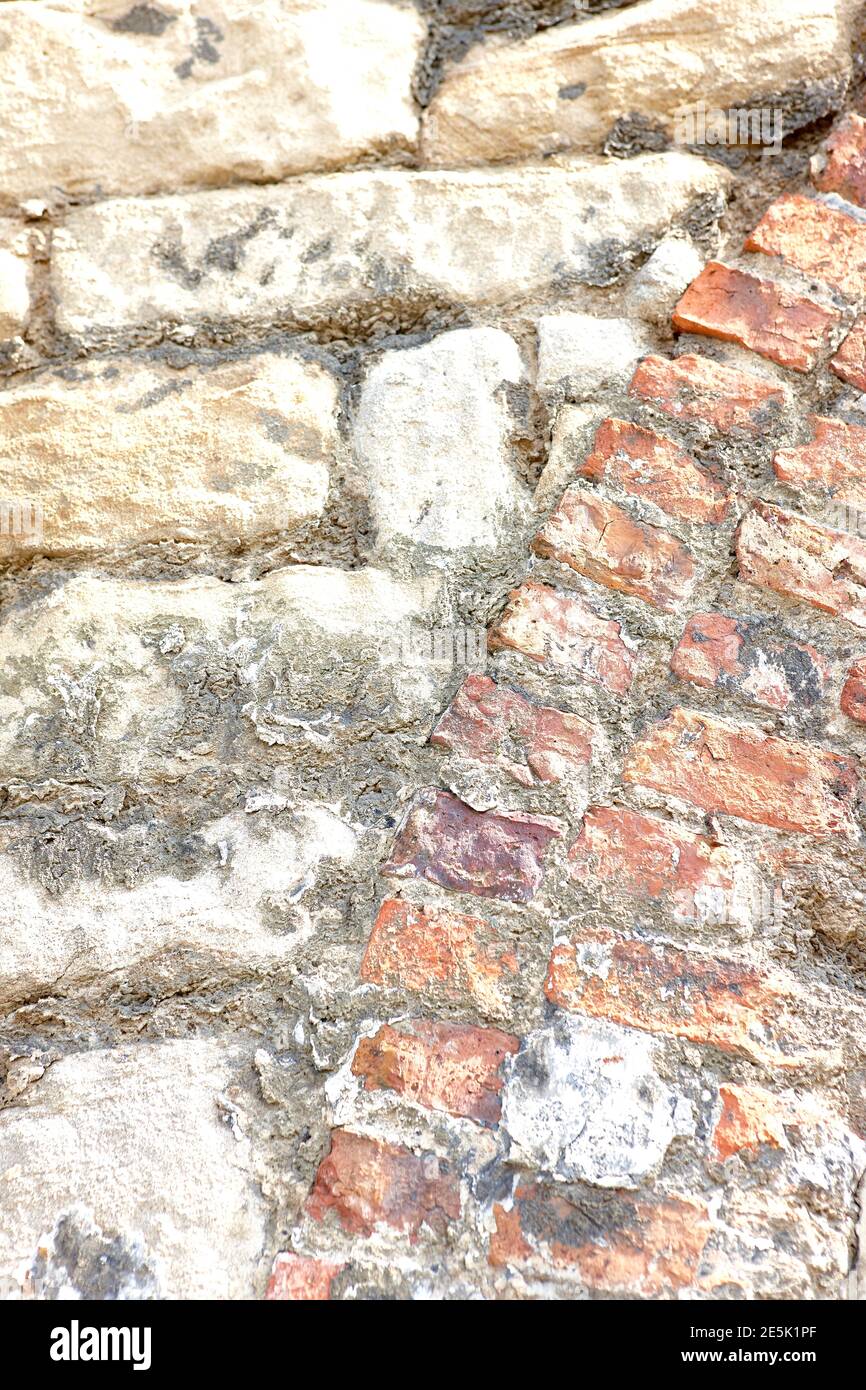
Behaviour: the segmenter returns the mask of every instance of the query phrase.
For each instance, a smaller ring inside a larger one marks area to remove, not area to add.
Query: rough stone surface
[[[0,340],[13,338],[22,334],[27,327],[30,317],[32,297],[32,267],[29,257],[30,245],[26,232],[16,222],[0,220]]]
[[[375,0],[344,0],[336,7],[323,0],[264,5],[250,1],[161,0],[158,6],[89,0],[34,5],[12,1],[0,14],[0,46],[14,50],[19,74],[0,96],[0,120],[7,139],[0,194],[8,202],[61,195],[142,193],[243,180],[269,182],[312,169],[337,168],[368,156],[411,152],[417,144],[418,118],[411,95],[411,77],[425,31],[414,7]],[[24,94],[39,91],[35,120]],[[73,115],[77,126],[74,146],[65,139]]]
[[[643,250],[652,249],[672,222],[683,221],[708,200],[716,207],[726,183],[723,171],[676,151],[603,167],[585,165],[460,173],[368,171],[288,182],[282,187],[222,189],[190,196],[106,201],[73,213],[55,238],[52,275],[60,331],[82,341],[110,341],[139,332],[151,336],[171,325],[288,323],[299,326],[357,328],[386,314],[412,326],[429,310],[452,305],[501,303],[519,296],[546,295],[555,284],[611,284]],[[133,265],[123,249],[130,243],[140,248]]]
[[[538,361],[537,386],[539,391],[553,397],[561,396],[578,401],[593,399],[599,394],[623,387],[632,375],[638,361],[648,350],[649,342],[644,332],[627,319],[613,318],[601,320],[594,315],[569,312],[542,316],[538,324]]]
[[[224,1122],[232,1104],[226,1095],[249,1062],[241,1048],[199,1039],[85,1052],[55,1061],[37,1087],[23,1095],[15,1107],[0,1113],[0,1161],[4,1190],[0,1284],[8,1295],[18,1288],[22,1270],[29,1271],[34,1286],[53,1286],[78,1298],[244,1298],[264,1253],[268,1214],[256,1184],[249,1137]]]
[[[443,334],[424,346],[385,354],[364,380],[355,421],[354,442],[357,465],[368,481],[377,555],[386,555],[401,546],[429,554],[434,563],[465,562],[505,549],[514,530],[526,524],[528,495],[518,476],[513,443],[522,423],[512,403],[526,381],[517,345],[504,332],[479,327]]]
[[[552,1024],[529,1036],[511,1063],[503,1101],[503,1126],[517,1148],[512,1158],[564,1180],[582,1180],[602,1188],[635,1188],[658,1168],[673,1138],[693,1134],[694,1124],[689,1105],[661,1081],[653,1068],[657,1047],[645,1035],[610,1025],[560,1014]]]
[[[164,541],[214,541],[242,546],[269,534],[294,531],[323,513],[338,444],[337,415],[339,392],[334,376],[320,365],[295,357],[264,354],[204,370],[181,370],[134,361],[105,361],[69,380],[49,375],[0,395],[0,494],[13,498],[38,498],[42,509],[42,534],[8,538],[7,544],[17,553],[67,554],[104,552]]]
[[[700,101],[711,110],[752,106],[758,94],[785,93],[802,86],[824,92],[824,110],[832,109],[850,65],[849,37],[856,7],[847,1],[829,6],[817,0],[773,0],[758,11],[745,0],[734,0],[721,24],[714,24],[701,0],[653,0],[647,5],[555,28],[510,45],[483,44],[450,71],[426,114],[422,145],[426,158],[441,164],[472,163],[545,155],[566,149],[600,150],[619,121],[628,120],[666,140],[679,133],[678,114],[696,111]],[[788,122],[798,123],[793,109]]]

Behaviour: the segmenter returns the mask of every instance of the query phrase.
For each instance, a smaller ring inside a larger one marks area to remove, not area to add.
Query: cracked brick
[[[840,320],[840,314],[774,283],[718,262],[710,262],[688,289],[674,311],[673,324],[679,332],[700,334],[738,344],[788,368],[801,372],[810,372],[829,346],[830,333]]]

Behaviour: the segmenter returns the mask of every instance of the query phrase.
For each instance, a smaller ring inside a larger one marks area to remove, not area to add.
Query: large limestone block
[[[0,203],[13,204],[38,195],[139,193],[244,180],[276,180],[304,171],[339,167],[367,156],[412,152],[417,142],[418,117],[411,94],[411,79],[426,28],[414,7],[386,0],[160,0],[155,4],[134,4],[129,0],[20,0],[0,5],[0,51],[5,54],[0,104],[3,151],[0,161]]]
[[[549,154],[565,150],[599,151],[617,122],[637,116],[658,124],[672,137],[676,113],[684,109],[723,109],[766,104],[784,111],[786,128],[806,123],[838,105],[851,71],[851,38],[858,0],[731,0],[721,9],[703,0],[650,0],[646,3],[571,25],[556,26],[519,42],[489,41],[476,47],[449,72],[426,113],[421,145],[425,162],[435,165],[474,164]]]
[[[13,1298],[26,1291],[53,1298],[252,1298],[267,1240],[267,1210],[252,1174],[251,1146],[240,1125],[228,1125],[225,1090],[239,1079],[246,1059],[240,1046],[212,1041],[192,1040],[78,1053],[53,1062],[41,1079],[0,1114],[0,1294]]]
[[[0,497],[40,506],[39,524],[21,527],[8,526],[0,541],[2,552],[55,554],[110,551],[148,542],[183,540],[214,544],[248,542],[264,535],[293,530],[322,513],[328,492],[329,466],[337,450],[339,390],[335,378],[323,366],[294,357],[262,353],[205,370],[132,360],[96,363],[75,373],[48,374],[0,394]]]
[[[531,296],[565,293],[575,283],[602,285],[614,281],[639,252],[651,251],[671,227],[720,198],[729,181],[725,170],[688,154],[676,152],[620,161],[571,163],[561,167],[530,167],[474,172],[357,172],[298,180],[281,187],[212,190],[192,195],[107,201],[72,212],[53,240],[52,275],[59,331],[85,343],[155,335],[173,325],[276,324],[351,329],[384,312],[409,327],[431,306],[498,304]]]
[[[51,875],[43,848],[34,844],[36,873],[23,873],[20,838],[15,852],[0,853],[0,1011],[43,996],[127,994],[138,989],[143,996],[174,994],[198,982],[249,980],[288,963],[316,928],[303,900],[330,868],[352,865],[358,850],[357,834],[331,808],[318,804],[286,805],[281,813],[256,812],[255,796],[248,794],[244,810],[212,822],[183,844],[164,872],[149,877],[148,849],[157,854],[158,827],[127,824],[100,814],[112,798],[84,786],[55,784],[7,788],[7,815],[11,801],[32,813],[19,826],[55,824],[57,837],[86,825],[76,842],[78,855],[56,865],[57,877]],[[118,888],[99,882],[84,846],[108,840],[119,863],[126,850],[126,873],[134,880],[137,865],[143,881]],[[198,838],[203,869],[189,876],[190,839]],[[40,878],[54,883],[50,894]]]
[[[501,330],[485,327],[447,332],[421,347],[387,353],[369,371],[362,388],[354,431],[355,458],[367,479],[378,551],[383,556],[407,546],[444,565],[502,552],[509,544],[520,544],[521,527],[527,522],[529,494],[517,475],[513,441],[519,421],[510,398],[525,388],[526,374],[516,342]]]
[[[0,761],[4,779],[121,782],[171,777],[236,759],[243,771],[251,755],[272,746],[334,748],[371,719],[401,727],[433,715],[450,672],[416,653],[405,659],[399,644],[400,632],[429,624],[428,598],[435,597],[429,585],[403,585],[376,568],[348,571],[311,566],[296,566],[272,573],[259,582],[227,584],[211,578],[166,582],[126,581],[79,574],[28,603],[10,606],[0,627],[5,655],[0,687]]]

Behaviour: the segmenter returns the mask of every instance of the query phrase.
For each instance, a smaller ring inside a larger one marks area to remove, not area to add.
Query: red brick
[[[447,1164],[432,1154],[418,1156],[408,1149],[341,1129],[332,1130],[330,1151],[319,1166],[314,1185],[305,1205],[306,1212],[314,1221],[323,1221],[329,1212],[334,1212],[342,1227],[352,1235],[370,1236],[378,1226],[387,1226],[408,1235],[413,1243],[424,1225],[441,1235],[451,1221],[459,1217],[461,1208],[459,1180]]]
[[[647,357],[639,364],[629,389],[632,396],[653,405],[659,411],[677,420],[704,423],[723,435],[738,430],[756,436],[762,436],[778,417],[786,401],[784,387],[764,381],[759,377],[700,356],[687,354],[673,360],[654,356]]]
[[[580,717],[550,707],[534,704],[514,690],[498,685],[488,676],[476,674],[467,677],[450,706],[435,726],[430,742],[477,762],[501,767],[523,786],[531,787],[539,783],[557,783],[568,775],[584,771],[590,763],[594,739],[599,731]]]
[[[741,578],[752,584],[808,603],[824,611],[845,619],[858,628],[866,628],[866,544],[848,534],[833,530],[763,502],[756,502],[742,522],[737,535],[736,549]]]
[[[795,706],[810,708],[818,702],[824,693],[828,672],[825,660],[812,646],[771,636],[766,622],[714,613],[697,613],[689,620],[671,661],[671,668],[679,678],[706,688],[716,688],[737,694],[749,701],[771,709],[783,711]]]
[[[266,1300],[312,1301],[326,1301],[330,1299],[333,1279],[347,1266],[337,1263],[332,1263],[288,1252],[281,1252],[276,1256],[265,1296]]]
[[[693,1285],[703,1250],[712,1230],[705,1206],[673,1196],[656,1199],[633,1196],[627,1193],[588,1189],[571,1198],[555,1186],[536,1182],[518,1186],[510,1209],[498,1204],[494,1208],[496,1229],[490,1243],[489,1262],[496,1268],[512,1269],[545,1278],[554,1270],[575,1274],[586,1287],[605,1292],[651,1297],[674,1294]]]
[[[508,604],[499,621],[490,632],[488,642],[490,651],[512,649],[539,663],[573,674],[614,694],[625,694],[632,684],[636,657],[622,638],[620,623],[599,617],[583,600],[534,581],[527,581],[509,595]]]
[[[857,834],[855,817],[859,780],[856,761],[809,744],[785,740],[750,729],[742,729],[696,711],[677,708],[664,722],[652,726],[629,752],[623,771],[624,781],[650,787],[705,809],[780,829],[824,836]]]
[[[654,431],[616,419],[608,419],[601,424],[596,433],[592,450],[579,471],[582,476],[598,481],[605,480],[615,483],[628,493],[652,502],[672,517],[702,523],[718,523],[728,514],[729,502],[725,489],[712,475],[676,444]]]
[[[798,194],[785,194],[772,204],[745,244],[746,250],[780,257],[788,264],[807,275],[821,280],[849,297],[858,298],[866,291],[866,225],[820,201]]]
[[[816,156],[813,160],[813,182],[821,192],[835,192],[848,201],[861,206],[866,206],[866,121],[853,111],[845,117],[831,133],[824,145],[825,155]]]
[[[562,835],[560,823],[551,817],[528,815],[516,812],[476,811],[451,793],[427,789],[418,793],[396,838],[391,856],[380,872],[387,876],[419,878],[459,891],[516,902],[529,902],[542,883],[542,858],[551,840]]]
[[[771,282],[717,262],[710,262],[688,289],[674,311],[673,324],[679,331],[701,334],[739,344],[786,367],[803,372],[810,371],[828,345],[830,331],[839,320],[840,315]]]
[[[848,672],[841,694],[840,704],[843,712],[850,718],[856,721],[866,723],[866,656],[854,664]]]
[[[414,1019],[407,1023],[382,1026],[374,1037],[361,1039],[352,1064],[352,1074],[364,1078],[365,1090],[387,1089],[397,1092],[425,1107],[493,1125],[499,1120],[501,1109],[502,1067],[506,1058],[518,1050],[520,1039],[498,1030],[458,1024]]]
[[[545,992],[550,1002],[567,1010],[664,1036],[678,1037],[775,1068],[798,1065],[812,1055],[798,1048],[789,1020],[807,1007],[785,984],[748,965],[642,940],[629,939],[606,929],[580,929],[571,941],[557,943],[551,956]]]
[[[762,1144],[778,1149],[786,1144],[784,1124],[793,1122],[794,1118],[791,1108],[772,1094],[758,1087],[731,1085],[723,1085],[718,1089],[722,1106],[721,1113],[712,1134],[712,1142],[719,1158],[723,1160],[737,1153],[758,1153]]]
[[[830,361],[830,368],[839,378],[860,391],[866,391],[866,316],[857,319],[850,331]]]
[[[774,471],[780,480],[799,488],[822,488],[838,499],[856,504],[866,503],[866,427],[849,424],[844,421],[813,415],[808,418],[813,437],[809,443],[778,451],[773,458]]]
[[[518,972],[518,960],[512,947],[483,919],[434,907],[421,907],[400,899],[388,899],[381,906],[359,971],[363,980],[383,986],[399,986],[413,992],[456,1001],[468,999],[486,1016],[501,1017],[508,1013],[511,995]]]
[[[533,546],[536,553],[559,560],[595,582],[641,599],[663,610],[674,610],[688,595],[695,581],[696,571],[692,557],[680,542],[662,529],[637,523],[621,508],[578,487],[572,487],[567,490],[556,509],[535,538]]]
[[[695,894],[715,890],[730,896],[734,889],[733,863],[729,851],[706,837],[676,828],[668,822],[627,809],[607,806],[594,806],[587,810],[579,836],[569,853],[572,877],[585,884],[607,884],[639,897],[658,898],[663,894],[675,894],[678,904],[694,903]]]

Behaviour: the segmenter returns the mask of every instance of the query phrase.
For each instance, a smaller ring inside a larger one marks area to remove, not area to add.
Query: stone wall
[[[147,0],[0,1],[0,641],[0,1294],[14,1298],[864,1298],[859,1229],[866,1154],[866,801],[866,316],[866,106],[862,98],[863,16],[856,0],[641,0]]]

